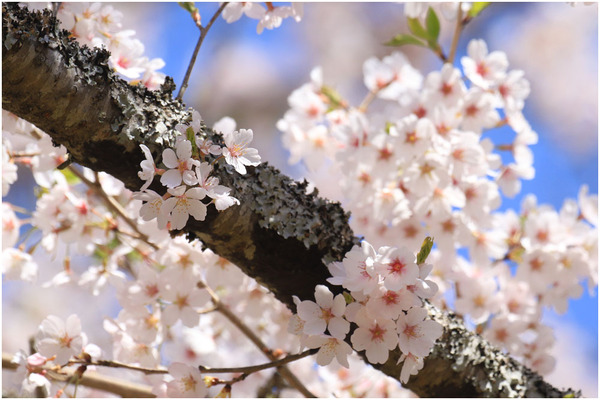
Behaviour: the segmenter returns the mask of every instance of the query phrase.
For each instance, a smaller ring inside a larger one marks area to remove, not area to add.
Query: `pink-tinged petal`
[[[346,302],[345,299],[342,294],[338,294],[334,299],[333,301],[333,305],[331,310],[333,314],[334,315],[338,317],[344,316],[343,315],[345,311],[346,306]]]
[[[163,151],[163,161],[164,165],[168,168],[177,168],[178,166],[178,159],[174,150],[170,148],[168,148]]]
[[[303,301],[297,305],[297,313],[302,319],[306,321],[312,319],[319,318],[322,313],[321,308],[315,303],[311,301]]]
[[[204,289],[199,289],[201,290],[193,290],[191,294],[189,295],[188,302],[191,306],[196,307],[201,307],[207,304],[211,299],[211,297],[208,292]]]
[[[195,187],[186,191],[186,197],[200,200],[204,198],[206,193],[206,190],[202,188],[196,187]]]
[[[69,337],[73,337],[77,336],[81,334],[81,322],[78,316],[74,314],[72,314],[67,318],[65,326],[66,326],[66,333]]]
[[[179,199],[175,197],[171,197],[164,201],[163,202],[159,214],[168,214],[173,210],[176,205]]]
[[[36,345],[38,352],[45,357],[49,358],[55,355],[58,350],[58,345],[56,339],[46,338],[45,339],[39,340]]]
[[[205,204],[203,204],[200,200],[192,199],[188,199],[188,207],[187,212],[191,215],[197,220],[200,221],[204,221],[205,218],[207,214],[207,208]]]
[[[45,336],[62,336],[64,332],[64,326],[63,321],[59,318],[53,315],[49,315],[41,324],[40,329]]]
[[[188,140],[183,140],[178,143],[176,147],[176,151],[177,157],[181,160],[186,160],[192,157],[192,146],[190,141]]]
[[[152,154],[151,153],[149,149],[146,145],[142,144],[140,144],[140,147],[144,154],[147,160],[153,160]]]
[[[336,317],[329,321],[328,329],[331,335],[332,336],[339,339],[344,339],[350,328],[350,325],[348,321],[342,318],[338,318]]]
[[[173,196],[178,197],[182,196],[185,192],[186,191],[186,187],[185,185],[181,185],[181,186],[173,188],[169,188],[167,191]]]
[[[317,285],[315,289],[315,298],[316,302],[320,307],[325,308],[331,308],[333,305],[333,295],[327,287],[323,285]]]
[[[316,335],[324,333],[326,327],[326,323],[324,320],[320,319],[312,319],[307,321],[306,321],[304,325],[304,333],[311,335]]]
[[[307,347],[312,349],[321,347],[326,344],[328,340],[327,337],[323,336],[310,336],[306,339],[305,343]]]
[[[165,325],[173,325],[178,320],[180,315],[179,309],[176,305],[170,304],[172,305],[167,305],[162,313],[161,317],[162,321]]]
[[[366,349],[371,343],[370,332],[365,328],[357,328],[351,337],[351,340],[353,348],[358,351]]]
[[[326,343],[325,345],[321,347],[317,354],[316,360],[318,365],[324,366],[329,365],[332,361],[334,357],[336,354],[334,348],[330,345]]]
[[[180,315],[183,325],[187,326],[188,327],[194,327],[198,325],[199,319],[199,315],[195,310],[190,307],[185,307],[185,308],[181,310],[181,315]]]
[[[349,364],[347,358],[353,351],[351,347],[347,343],[343,341],[339,341],[337,346],[336,353],[336,358],[339,364],[345,367],[345,368],[349,368]]]
[[[372,346],[366,350],[366,356],[370,363],[381,363],[381,364],[386,362],[389,356],[389,352],[384,346],[380,345],[375,345],[377,346]]]
[[[197,178],[193,171],[189,170],[187,170],[183,172],[182,177],[183,182],[187,185],[192,186],[197,184],[198,182]]]
[[[173,188],[181,184],[182,180],[182,178],[181,174],[178,170],[174,169],[171,169],[167,171],[161,176],[160,182],[165,186],[169,188]]]
[[[189,218],[188,208],[179,201],[172,211],[171,214],[171,219],[172,229],[183,229],[185,226]]]

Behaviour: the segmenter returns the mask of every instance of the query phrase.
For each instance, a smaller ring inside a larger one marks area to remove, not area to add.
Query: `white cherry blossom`
[[[65,364],[72,356],[77,355],[82,351],[84,344],[81,329],[81,321],[77,315],[73,314],[64,321],[60,318],[51,314],[40,324],[38,334],[37,349],[40,354],[48,358],[56,356],[55,362],[59,365]]]
[[[261,159],[256,149],[247,147],[253,139],[253,133],[251,129],[242,129],[229,133],[224,133],[224,139],[226,146],[223,150],[223,155],[227,163],[233,166],[238,173],[242,174],[246,174],[246,165],[251,166],[255,166],[259,165]]]
[[[163,149],[163,162],[168,169],[161,177],[161,183],[169,188],[173,188],[182,184],[182,180],[187,185],[194,185],[197,183],[197,179],[192,169],[192,166],[199,165],[199,161],[192,159],[192,146],[190,141],[185,139],[177,140],[175,152],[172,148]]]
[[[203,221],[207,213],[207,208],[205,204],[200,201],[206,196],[203,188],[195,187],[186,190],[186,186],[183,185],[175,188],[168,189],[168,193],[173,196],[165,200],[162,205],[159,212],[159,228],[166,227],[160,223],[161,219],[164,224],[166,220],[171,223],[171,229],[183,229],[188,221],[190,215],[199,221]]]

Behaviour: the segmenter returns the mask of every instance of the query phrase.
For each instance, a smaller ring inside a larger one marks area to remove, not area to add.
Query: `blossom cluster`
[[[300,3],[293,3],[289,6],[274,5],[270,2],[266,2],[267,8],[257,2],[232,2],[227,4],[223,10],[222,16],[229,24],[240,19],[243,14],[250,18],[259,20],[257,27],[257,33],[261,34],[265,28],[271,30],[280,26],[284,18],[293,17],[297,23],[303,18],[303,5]]]
[[[18,364],[17,370],[13,380],[20,383],[24,394],[33,396],[40,387],[45,391],[45,395],[50,395],[52,388],[52,383],[47,376],[47,372],[66,364],[73,359],[89,357],[99,357],[101,351],[97,345],[87,342],[87,336],[82,332],[80,318],[72,313],[65,321],[54,315],[47,316],[39,326],[36,338],[36,352],[28,356],[21,349],[13,358],[13,362]]]
[[[207,206],[202,200],[208,196],[219,212],[235,204],[239,204],[239,200],[229,195],[231,189],[219,184],[219,179],[211,175],[213,164],[222,158],[240,174],[246,174],[246,166],[257,166],[261,161],[256,149],[248,147],[253,137],[252,129],[229,130],[223,132],[225,147],[221,148],[210,140],[198,135],[201,133],[201,117],[197,111],[193,111],[191,121],[188,125],[178,124],[175,128],[179,133],[176,137],[175,150],[167,147],[162,153],[162,159],[165,169],[156,168],[150,149],[142,143],[140,146],[146,158],[140,165],[143,169],[138,174],[141,179],[146,181],[139,192],[134,193],[133,197],[145,202],[140,211],[142,218],[147,221],[157,218],[159,228],[183,229],[191,214],[197,221],[203,221],[207,213]],[[168,188],[164,198],[149,188],[156,174],[161,175],[160,183]],[[208,155],[219,156],[212,164],[205,160]]]
[[[310,348],[319,348],[316,361],[320,365],[328,365],[335,357],[340,365],[349,368],[347,357],[353,350],[345,341],[351,322],[357,325],[350,338],[353,348],[358,351],[364,350],[370,363],[385,363],[391,350],[399,347],[402,353],[400,361],[404,361],[400,379],[405,382],[423,366],[423,358],[428,355],[435,341],[442,333],[442,326],[437,322],[427,318],[427,312],[422,306],[423,299],[431,298],[437,291],[437,285],[426,278],[434,266],[424,263],[417,264],[414,253],[405,248],[381,247],[376,251],[368,242],[363,241],[360,246],[354,246],[345,256],[343,262],[334,262],[328,267],[332,277],[327,280],[332,284],[341,286],[350,291],[347,298],[342,293],[334,296],[325,285],[317,285],[315,292],[315,302],[307,300],[303,301],[294,296],[297,312],[290,321],[289,331],[301,336],[301,344]]]
[[[139,83],[152,90],[159,89],[164,80],[166,75],[158,70],[165,66],[164,60],[158,58],[150,59],[144,55],[144,45],[140,40],[134,37],[135,31],[122,29],[122,22],[123,14],[112,6],[100,3],[70,3],[66,2],[60,4],[57,17],[62,23],[61,27],[68,30],[80,43],[92,47],[102,47],[107,49],[111,54],[108,61],[111,68],[134,83]]]
[[[522,110],[530,89],[522,70],[510,70],[506,55],[499,51],[489,52],[484,40],[471,40],[467,47],[467,55],[461,59],[462,71],[449,63],[423,77],[401,52],[395,52],[381,59],[370,58],[363,64],[364,84],[370,92],[359,106],[352,106],[335,90],[323,83],[322,69],[312,70],[310,82],[295,90],[288,98],[290,108],[278,123],[284,144],[290,151],[290,163],[304,162],[317,186],[339,189],[343,195],[339,198],[352,213],[351,226],[377,247],[399,242],[414,252],[425,235],[435,236],[436,248],[432,254],[433,278],[443,295],[433,299],[440,306],[450,302],[456,311],[481,329],[492,342],[523,358],[526,364],[545,374],[553,369],[550,346],[534,346],[535,340],[553,342],[551,330],[541,324],[542,306],[550,306],[561,312],[566,311],[568,299],[580,297],[583,279],[593,288],[597,280],[597,196],[588,196],[586,186],[581,189],[578,203],[568,199],[559,213],[546,206],[537,206],[533,195],[525,200],[521,216],[513,212],[493,212],[501,205],[501,193],[512,198],[521,191],[521,179],[532,179],[535,173],[530,146],[537,142],[537,135],[523,116]],[[497,145],[490,138],[499,127],[512,128],[514,139]],[[461,249],[468,250],[469,260],[456,253]]]

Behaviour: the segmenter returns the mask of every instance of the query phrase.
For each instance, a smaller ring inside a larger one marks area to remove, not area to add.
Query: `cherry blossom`
[[[242,174],[246,174],[246,165],[253,166],[260,164],[260,157],[256,149],[247,147],[253,139],[253,133],[251,129],[242,129],[229,133],[224,133],[224,139],[226,146],[223,150],[223,155],[227,163],[233,166],[238,173]]]
[[[46,393],[50,394],[51,383],[46,376],[46,372],[43,368],[47,361],[47,359],[38,353],[28,356],[22,351],[17,352],[12,361],[19,365],[13,378],[20,386],[24,394],[33,396],[38,388],[43,388]]]
[[[412,354],[419,357],[424,357],[428,355],[436,339],[442,335],[442,326],[435,321],[426,319],[427,315],[427,311],[419,307],[415,307],[400,315],[397,321],[397,331],[399,335],[399,347],[404,354]]]
[[[305,340],[305,344],[310,348],[319,348],[316,358],[318,364],[324,366],[330,364],[335,356],[339,364],[349,369],[349,364],[347,358],[352,352],[352,348],[342,339],[325,335],[321,335],[319,336],[311,336]]]
[[[192,397],[196,398],[201,397],[206,397],[207,392],[207,388],[201,375],[197,368],[181,363],[172,363],[169,367],[169,373],[174,379],[167,383],[167,397]]]
[[[183,185],[175,188],[168,189],[168,193],[173,196],[165,200],[162,205],[159,212],[159,228],[164,229],[165,225],[162,225],[168,220],[171,224],[171,229],[182,229],[186,224],[191,214],[197,221],[202,221],[206,218],[207,209],[206,205],[200,201],[205,197],[205,191],[201,188],[195,187],[186,190],[186,186]],[[163,224],[160,223],[162,219]]]
[[[398,337],[396,331],[396,327],[393,321],[385,319],[379,320],[369,317],[367,313],[363,312],[359,312],[355,319],[355,321],[358,327],[351,336],[351,340],[353,348],[358,351],[365,350],[367,358],[371,363],[385,363],[389,355],[389,351],[395,348],[398,343]]]
[[[2,251],[13,246],[18,242],[19,234],[20,222],[16,215],[12,209],[9,203],[3,202],[2,205]]]
[[[155,174],[156,170],[153,157],[148,147],[144,144],[140,144],[140,148],[141,148],[146,158],[140,164],[142,171],[138,172],[140,179],[145,181],[144,185],[140,188],[140,192],[146,190],[152,182]]]
[[[175,151],[169,147],[163,151],[163,162],[168,169],[161,177],[161,183],[167,187],[172,188],[181,185],[182,181],[187,185],[193,185],[197,183],[197,179],[192,169],[192,167],[200,163],[196,160],[192,159],[192,146],[190,140],[182,139],[177,141]]]
[[[484,89],[495,87],[504,79],[508,65],[508,61],[505,53],[499,51],[495,51],[488,54],[487,44],[482,39],[474,39],[469,42],[467,49],[468,56],[462,57],[461,62],[466,76],[476,85]]]
[[[301,302],[297,307],[298,316],[304,321],[304,332],[310,335],[315,335],[323,333],[327,329],[332,336],[336,338],[343,339],[350,329],[350,324],[343,317],[345,310],[346,303],[343,295],[339,294],[334,297],[327,287],[323,285],[317,285],[315,289],[315,297],[316,303],[308,300]]]
[[[415,283],[419,275],[419,270],[415,262],[415,254],[405,248],[388,248],[386,249],[379,249],[379,253],[381,254],[381,258],[376,261],[374,267],[377,272],[382,275],[384,279],[383,284],[388,290],[399,290]]]
[[[37,278],[38,270],[38,266],[30,254],[21,251],[15,248],[10,247],[2,251],[2,273],[5,279],[14,280],[22,280],[32,282]]]
[[[161,282],[164,285],[161,290],[163,298],[171,303],[162,311],[162,321],[167,325],[172,325],[180,318],[185,326],[192,327],[197,325],[200,317],[196,310],[203,306],[211,299],[206,290],[197,288],[194,281],[189,279],[180,279],[185,276],[177,271],[172,271],[168,273],[166,270],[164,278]]]
[[[77,355],[82,351],[84,345],[81,329],[81,321],[77,315],[73,314],[64,321],[58,317],[50,315],[40,324],[38,334],[37,349],[39,353],[47,358],[56,356],[55,362],[60,365],[65,364],[72,356]]]

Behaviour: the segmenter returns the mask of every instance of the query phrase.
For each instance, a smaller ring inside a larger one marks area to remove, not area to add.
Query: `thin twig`
[[[212,25],[228,3],[229,2],[223,2],[220,6],[211,19],[206,27],[199,26],[200,32],[200,36],[197,43],[181,86],[176,99],[181,100],[188,86],[188,82],[199,51],[204,39]]]
[[[462,11],[462,3],[459,2],[458,5],[457,20],[451,46],[450,52],[447,61],[448,63],[453,64],[457,49],[459,38],[462,31],[464,25],[462,20],[463,16]]]
[[[140,231],[136,223],[130,219],[126,212],[118,202],[111,196],[110,196],[103,190],[96,174],[96,182],[93,182],[88,179],[73,166],[68,166],[69,170],[72,172],[89,187],[95,191],[104,201],[108,207],[116,213],[139,235],[140,239],[148,244],[156,250],[158,250],[158,246],[150,241],[147,235]]]
[[[136,384],[111,376],[102,375],[93,371],[86,371],[84,375],[79,379],[78,383],[84,386],[112,393],[124,397],[134,397],[141,398],[156,397],[152,392],[150,387],[146,385]],[[47,377],[53,380],[64,381],[68,381],[76,377],[76,370],[67,369],[64,374],[59,374],[48,370]],[[4,352],[2,355],[2,369],[16,370],[19,364],[12,361],[13,356]]]
[[[107,360],[85,361],[87,360],[72,360],[68,363],[73,364],[83,364],[88,365],[109,367],[116,368],[123,368],[137,371],[143,373],[147,375],[154,374],[167,374],[169,370],[163,369],[158,369],[146,368],[127,364],[115,361]]]
[[[273,362],[279,360],[272,352],[251,329],[223,304],[215,293],[207,286],[203,286],[209,293],[216,308],[220,312],[249,338],[260,350],[264,354]],[[316,398],[289,369],[285,366],[277,367],[279,372],[290,385],[302,393],[306,398]]]
[[[313,350],[307,350],[301,353],[290,355],[276,361],[252,366],[243,367],[221,368],[213,368],[201,366],[198,367],[201,373],[243,373],[248,374],[270,368],[277,367],[281,366],[286,364],[306,357],[313,354]]]

